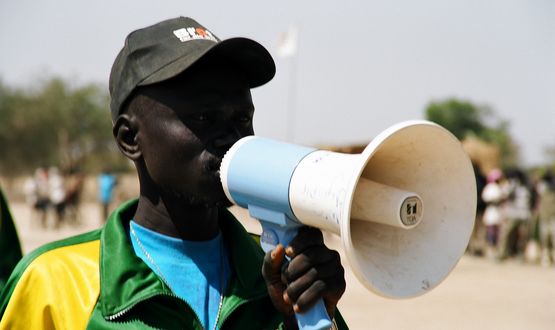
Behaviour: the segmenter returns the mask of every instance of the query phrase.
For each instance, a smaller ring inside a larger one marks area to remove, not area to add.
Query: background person
[[[60,228],[64,220],[65,210],[65,201],[66,195],[65,180],[58,167],[53,166],[48,169],[49,198],[51,204],[54,209],[55,215],[55,228]]]
[[[486,228],[483,222],[483,216],[486,206],[486,204],[482,197],[483,190],[486,185],[486,177],[482,173],[480,167],[473,163],[473,167],[475,175],[477,192],[477,204],[475,221],[472,234],[469,241],[468,252],[476,256],[481,256],[484,254],[486,246]]]
[[[85,175],[76,168],[72,168],[69,172],[66,178],[66,191],[64,201],[64,214],[66,222],[74,226],[81,225],[81,219],[80,208],[82,195],[84,187],[85,179]]]
[[[48,177],[48,170],[44,167],[40,167],[35,170],[34,175],[27,180],[24,185],[24,191],[27,201],[32,208],[33,212],[33,218],[38,218],[41,224],[42,228],[47,228],[48,215],[48,211],[50,204],[50,187]]]
[[[486,204],[486,207],[483,216],[483,222],[486,228],[486,256],[491,259],[497,258],[497,253],[499,234],[499,229],[505,218],[505,211],[504,204],[508,196],[508,191],[504,179],[503,172],[499,169],[492,169],[487,176],[487,183],[482,192],[482,198]]]
[[[498,255],[499,259],[505,259],[511,256],[516,255],[522,257],[528,240],[528,230],[531,214],[531,195],[526,174],[521,169],[515,169],[507,173],[508,191],[508,196],[504,206],[505,216],[500,226],[499,241],[499,248]]]
[[[98,196],[99,202],[101,206],[102,212],[101,211],[103,223],[107,219],[112,201],[113,201],[114,189],[117,184],[117,177],[108,170],[104,169],[98,177]]]

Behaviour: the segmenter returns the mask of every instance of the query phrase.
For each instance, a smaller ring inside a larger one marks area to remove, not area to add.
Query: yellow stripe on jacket
[[[58,248],[46,252],[33,260],[23,273],[16,286],[0,323],[0,329],[84,329],[87,325],[99,295],[99,264],[100,244],[99,240]],[[26,311],[24,316],[20,311]]]

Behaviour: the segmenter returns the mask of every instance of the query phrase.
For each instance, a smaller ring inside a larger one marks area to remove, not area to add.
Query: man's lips
[[[211,171],[217,172],[219,174],[221,163],[221,161],[223,160],[214,158],[209,161],[207,165],[208,170]]]

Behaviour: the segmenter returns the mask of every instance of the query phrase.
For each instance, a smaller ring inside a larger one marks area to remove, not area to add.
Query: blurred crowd
[[[511,258],[515,258],[525,262],[540,263],[545,266],[549,266],[554,263],[555,255],[555,180],[552,173],[547,172],[540,177],[532,179],[522,170],[517,168],[503,171],[495,168],[484,175],[475,167],[478,197],[477,212],[474,230],[468,249],[469,253],[478,256],[483,256],[492,260],[501,261]]]
[[[85,177],[83,174],[77,171],[70,171],[63,173],[56,167],[38,167],[34,174],[25,181],[23,188],[27,203],[33,208],[33,222],[37,222],[44,228],[59,228],[65,224],[75,226],[79,225],[81,220],[80,207],[83,192]],[[98,199],[101,209],[101,219],[103,223],[108,215],[110,205],[113,199],[113,192],[117,182],[116,176],[105,169],[97,178],[98,194]]]

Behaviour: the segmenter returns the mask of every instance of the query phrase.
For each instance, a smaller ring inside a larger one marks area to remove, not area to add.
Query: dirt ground
[[[340,302],[339,307],[351,329],[409,329],[413,330],[426,329],[503,329],[550,330],[555,329],[555,267],[544,267],[524,263],[515,260],[499,263],[471,256],[464,256],[449,277],[435,289],[420,297],[403,300],[393,300],[380,297],[366,290],[357,280],[350,270],[343,256],[346,270],[347,290]],[[67,224],[58,229],[42,229],[25,203],[11,203],[12,212],[16,221],[24,252],[28,252],[47,242],[97,228],[102,225],[99,207],[93,203],[86,203],[81,206],[79,224]],[[334,235],[326,238],[328,244],[343,254],[339,238]],[[258,224],[252,220],[244,219],[243,223],[252,233],[260,230]],[[243,219],[246,212],[239,209],[233,209]]]

